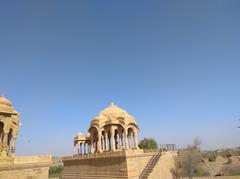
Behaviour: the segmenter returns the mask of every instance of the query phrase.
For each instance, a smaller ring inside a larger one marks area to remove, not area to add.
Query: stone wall
[[[11,160],[8,161],[10,162],[0,162],[0,179],[48,179],[49,166],[51,165],[51,157],[49,156],[30,156],[26,157],[16,157]]]
[[[128,155],[126,159],[128,171],[128,175],[129,179],[138,179],[141,173],[145,167],[152,157],[153,157],[154,153],[150,152],[152,153],[147,153]]]
[[[177,155],[177,153],[175,152],[163,152],[161,157],[160,158],[160,159],[153,170],[149,177],[149,179],[171,179],[173,178],[171,170],[175,167],[174,160],[174,159]]]
[[[0,179],[48,179],[48,173],[49,167],[43,167],[31,168],[27,169],[24,167],[26,169],[16,169],[9,171],[0,171]]]
[[[100,178],[104,179],[117,178],[128,178],[127,174],[126,157],[123,155],[111,155],[107,156],[105,155],[94,155],[92,156],[84,157],[78,156],[71,158],[67,158],[63,159],[64,167],[64,179],[70,179],[77,178],[79,177],[88,179],[89,178]]]
[[[95,178],[102,179],[138,179],[140,175],[144,168],[153,156],[155,153],[153,152],[145,153],[141,150],[137,151],[133,151],[129,150],[131,151],[126,151],[94,155],[67,157],[63,158],[64,168],[64,179],[72,179],[76,178],[91,179]],[[157,165],[154,169],[151,175],[150,179],[171,179],[172,177],[171,173],[171,169],[174,165],[173,157],[176,153],[166,152],[160,159]]]

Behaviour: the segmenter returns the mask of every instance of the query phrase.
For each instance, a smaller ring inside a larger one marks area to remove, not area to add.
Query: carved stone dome
[[[111,105],[110,105],[106,108],[99,112],[98,116],[95,117],[91,122],[90,128],[93,126],[100,128],[106,125],[113,124],[120,124],[124,126],[126,126],[129,124],[134,124],[137,128],[137,124],[134,117],[129,114],[128,113],[128,112],[123,109],[112,103]]]
[[[124,117],[133,117],[131,116],[124,110],[120,108],[116,105],[112,103],[112,104],[103,110],[98,114],[101,116],[103,116],[107,118],[111,118]]]
[[[4,105],[11,106],[12,105],[10,101],[3,96],[0,96],[0,105]]]
[[[17,114],[19,113],[15,110],[10,101],[3,96],[0,96],[0,112],[3,113]]]
[[[85,141],[86,139],[84,135],[80,132],[78,132],[74,138],[74,145],[76,145],[78,141]]]
[[[78,132],[76,136],[82,136],[84,135],[80,132]]]
[[[76,137],[80,138],[84,138],[84,135],[80,132],[79,131],[76,135]]]

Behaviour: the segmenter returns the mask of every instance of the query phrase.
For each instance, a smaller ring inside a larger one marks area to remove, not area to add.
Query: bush
[[[218,154],[225,158],[229,158],[233,156],[232,155],[230,151],[225,151],[221,152]]]
[[[158,149],[158,147],[157,143],[154,139],[150,138],[144,138],[144,139],[140,141],[139,146],[139,148],[144,149],[148,149],[146,150],[151,149]]]
[[[210,174],[207,170],[207,169],[204,168],[199,166],[200,167],[196,167],[198,168],[194,171],[194,176],[197,177],[203,177],[210,176]]]
[[[205,153],[202,155],[204,159],[205,158],[210,162],[215,162],[216,160],[216,153],[214,152],[206,152],[208,153]]]
[[[63,167],[61,166],[52,166],[54,167],[50,167],[49,170],[49,177],[57,177],[62,178],[63,174]]]

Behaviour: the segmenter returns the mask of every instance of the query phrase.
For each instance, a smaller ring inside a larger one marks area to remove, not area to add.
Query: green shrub
[[[211,155],[208,157],[208,161],[211,162],[215,162],[216,160],[216,155]]]
[[[62,178],[63,174],[63,167],[61,166],[53,166],[55,167],[50,167],[49,170],[49,177],[57,177]]]
[[[210,162],[215,162],[216,160],[216,156],[217,156],[215,152],[208,152],[206,153],[205,153],[201,156],[204,158],[205,158]]]
[[[207,169],[204,168],[199,166],[200,167],[196,167],[198,168],[194,171],[194,176],[197,177],[203,177],[210,176],[210,174],[207,170]]]
[[[139,148],[144,149],[148,149],[146,150],[151,149],[158,149],[158,147],[157,143],[154,139],[150,138],[144,138],[144,139],[140,141],[139,146]]]

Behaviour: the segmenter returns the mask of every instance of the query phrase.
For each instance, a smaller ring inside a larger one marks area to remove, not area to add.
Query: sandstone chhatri
[[[41,156],[43,155],[35,156],[15,156],[16,146],[16,141],[18,133],[20,126],[20,115],[14,108],[9,100],[2,96],[0,96],[0,179],[30,179],[28,178],[37,179],[48,179],[48,171],[51,164],[51,156]]]

